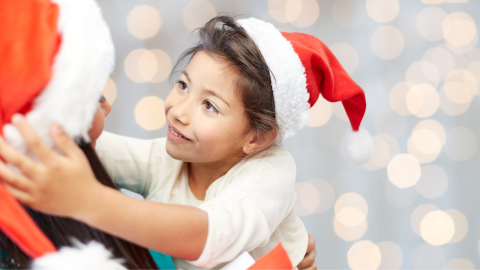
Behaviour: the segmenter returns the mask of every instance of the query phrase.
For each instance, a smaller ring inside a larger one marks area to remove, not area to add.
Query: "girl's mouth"
[[[168,125],[168,129],[167,134],[168,136],[171,140],[180,142],[191,141],[191,140],[186,137],[177,130],[170,125]]]

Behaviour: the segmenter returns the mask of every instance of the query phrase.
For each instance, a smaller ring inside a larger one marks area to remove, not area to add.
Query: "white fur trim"
[[[248,18],[237,21],[247,32],[254,41],[260,50],[267,64],[273,73],[271,77],[275,103],[277,123],[279,122],[281,138],[284,139],[294,134],[296,130],[304,126],[308,118],[308,110],[310,106],[308,102],[309,96],[307,89],[305,70],[298,55],[295,52],[292,45],[272,24],[253,18]]]
[[[346,136],[345,141],[345,149],[347,156],[353,163],[358,164],[363,164],[367,162],[373,153],[375,149],[374,142],[368,131],[364,129],[360,129],[358,132],[352,131]]]
[[[55,122],[61,125],[67,134],[78,141],[82,138],[89,142],[88,132],[98,105],[98,102],[107,79],[114,66],[114,48],[109,30],[101,14],[101,10],[94,0],[52,0],[59,8],[58,30],[62,37],[60,48],[54,60],[52,78],[41,94],[34,101],[33,110],[26,115],[27,120],[49,145],[53,145],[49,133],[51,125]],[[4,134],[7,141],[16,146],[20,150],[25,150],[24,143],[16,128],[7,124],[4,128]]]
[[[113,259],[111,252],[106,249],[102,244],[93,241],[85,245],[77,241],[74,247],[63,247],[57,252],[53,253],[49,253],[37,259],[32,262],[31,268],[37,270],[66,270],[64,269],[75,270],[95,269],[102,270],[127,270],[121,263],[124,260],[118,259]]]

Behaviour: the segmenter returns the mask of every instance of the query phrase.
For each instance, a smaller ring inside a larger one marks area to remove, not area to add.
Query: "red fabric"
[[[312,108],[321,93],[327,101],[334,102],[342,101],[353,130],[358,131],[361,122],[366,109],[366,104],[365,95],[363,89],[353,81],[337,59],[327,46],[317,38],[307,34],[299,33],[289,33],[281,32],[284,37],[291,42],[294,50],[298,55],[305,69],[307,84],[307,90],[310,95],[309,103]]]
[[[250,270],[257,270],[263,269],[261,270],[270,269],[287,269],[292,270],[293,267],[288,254],[280,242],[275,248],[265,255],[257,260],[254,265],[247,269]]]
[[[0,229],[29,256],[32,258],[37,258],[49,252],[55,252],[56,248],[46,236],[42,232],[24,209],[18,202],[4,187],[0,182]]]
[[[48,0],[0,0],[0,51],[0,127],[9,122],[14,113],[25,113],[29,111],[32,105],[32,101],[50,80],[52,73],[51,68],[54,57],[60,45],[60,37],[57,32],[57,22],[59,11],[57,6]],[[0,134],[4,128],[0,128]]]
[[[14,113],[26,113],[32,108],[32,101],[42,90],[52,77],[51,65],[60,45],[61,39],[57,32],[57,21],[59,13],[58,6],[47,0],[0,0],[0,60],[0,137],[2,133],[4,124],[9,122]],[[43,233],[16,199],[0,184],[0,229],[31,258],[37,258],[49,252],[56,252],[55,247]]]

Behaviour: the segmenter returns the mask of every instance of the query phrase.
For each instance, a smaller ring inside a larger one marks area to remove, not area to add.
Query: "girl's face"
[[[228,160],[241,158],[244,152],[248,152],[248,142],[251,136],[244,136],[248,123],[242,102],[237,97],[234,86],[236,76],[229,69],[228,65],[213,58],[201,50],[193,58],[166,100],[165,109],[168,128],[168,136],[166,150],[172,157],[186,162],[201,163],[208,163],[223,162]]]
[[[111,106],[103,95],[99,102],[99,106],[94,116],[93,123],[92,121],[92,126],[89,131],[88,134],[91,140],[91,143],[93,147],[95,147],[95,143],[98,138],[102,132],[104,127],[104,118],[109,114],[111,110]]]

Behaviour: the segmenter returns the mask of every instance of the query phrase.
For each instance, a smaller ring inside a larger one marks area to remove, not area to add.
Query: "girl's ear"
[[[243,152],[248,156],[262,151],[269,147],[273,142],[276,136],[274,135],[275,131],[273,130],[267,134],[258,134],[258,132],[252,131],[248,133],[247,138],[243,146]]]

